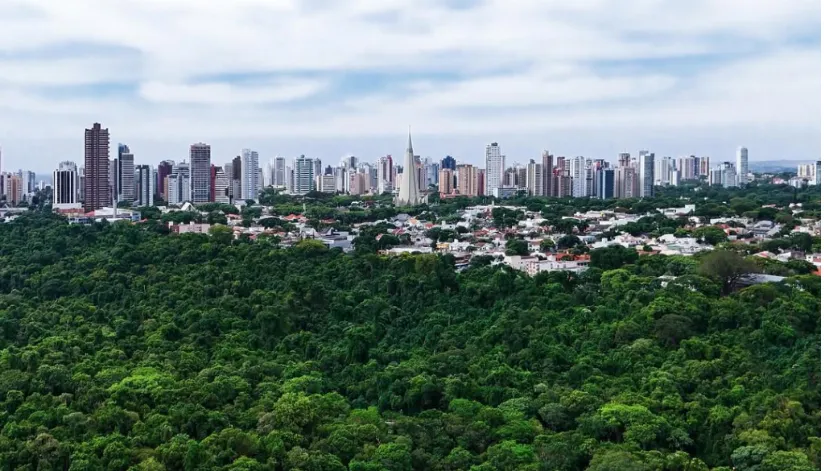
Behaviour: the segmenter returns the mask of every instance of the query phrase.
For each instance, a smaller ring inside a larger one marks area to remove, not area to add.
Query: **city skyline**
[[[631,148],[619,148],[611,152],[600,152],[595,155],[575,151],[573,146],[571,152],[558,152],[547,148],[535,149],[529,154],[522,152],[513,154],[505,143],[494,140],[488,140],[478,144],[474,152],[468,157],[447,150],[437,154],[416,151],[416,155],[423,159],[428,158],[435,162],[439,162],[446,157],[451,157],[459,164],[469,164],[482,168],[486,167],[487,153],[490,144],[498,144],[508,166],[516,164],[526,166],[531,159],[540,163],[545,151],[556,157],[561,156],[570,159],[577,157],[596,160],[601,159],[617,164],[622,154],[628,154],[634,159],[638,159],[641,152],[650,151],[660,157],[669,157],[674,159],[691,156],[711,158],[713,162],[737,162],[739,148],[755,149],[755,158],[749,157],[749,162],[772,161],[811,161],[820,160],[820,156],[812,156],[808,158],[779,158],[759,152],[758,148],[739,141],[723,154],[715,155],[692,150],[665,152],[659,152],[655,146],[641,145]],[[324,167],[328,165],[336,166],[350,157],[355,157],[360,161],[376,165],[381,157],[392,156],[397,165],[402,163],[406,149],[398,151],[398,144],[391,146],[392,151],[366,155],[348,152],[336,157],[314,155],[308,152],[299,152],[293,155],[280,152],[272,152],[260,151],[258,146],[245,144],[235,149],[225,146],[214,146],[209,139],[196,140],[186,144],[182,154],[176,145],[174,152],[166,151],[160,153],[161,157],[157,158],[146,156],[137,150],[131,141],[116,138],[114,131],[108,127],[111,145],[117,150],[116,146],[125,145],[133,159],[134,165],[149,165],[156,166],[167,159],[176,162],[191,162],[191,146],[206,145],[211,149],[211,163],[216,165],[228,163],[245,151],[254,151],[259,157],[259,167],[263,168],[266,162],[276,158],[282,158],[289,162],[302,156],[313,160],[320,159]],[[65,153],[59,154],[65,158],[46,161],[44,168],[32,167],[32,161],[18,166],[5,149],[0,145],[2,171],[7,172],[19,169],[31,170],[40,175],[47,175],[54,171],[58,162],[65,160],[76,162],[80,168],[84,157],[83,142],[75,138],[73,144],[81,150],[79,157]],[[109,156],[112,161],[117,160],[118,153]],[[402,140],[406,141],[407,135],[403,134]],[[753,136],[753,141],[758,141],[757,136]],[[105,129],[106,123],[100,123]],[[310,140],[308,147],[312,147]]]
[[[0,142],[8,169],[26,167],[49,173],[55,161],[81,159],[75,130],[99,121],[112,130],[112,142],[128,142],[139,165],[183,157],[192,143],[203,141],[212,145],[213,160],[224,161],[243,148],[255,148],[263,161],[279,154],[291,158],[303,154],[329,163],[348,153],[370,160],[386,154],[402,156],[405,125],[413,125],[420,155],[441,158],[447,154],[474,165],[482,165],[484,144],[499,141],[510,159],[526,161],[546,149],[557,155],[613,158],[619,151],[651,148],[659,155],[697,154],[723,160],[740,144],[752,148],[751,160],[816,160],[820,158],[820,4],[814,0],[754,4],[737,0],[675,3],[632,0],[618,4],[600,1],[571,4],[559,1],[510,3],[499,0],[439,0],[383,2],[360,0],[355,5],[298,1],[270,3],[246,0],[224,4],[177,0],[172,3],[114,3],[103,8],[96,2],[74,0],[69,4],[33,0],[22,6],[0,6],[0,68]],[[289,47],[267,49],[287,37]]]

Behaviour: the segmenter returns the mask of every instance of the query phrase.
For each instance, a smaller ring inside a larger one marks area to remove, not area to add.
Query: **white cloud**
[[[788,133],[806,132],[820,127],[820,48],[816,43],[798,44],[795,35],[810,36],[818,31],[820,7],[816,0],[777,2],[734,0],[667,1],[663,0],[518,0],[487,0],[470,9],[451,9],[442,0],[354,0],[349,2],[288,0],[237,0],[230,2],[191,0],[129,0],[102,2],[95,0],[32,0],[14,5],[2,2],[0,13],[0,140],[76,135],[94,120],[135,138],[149,136],[196,140],[299,137],[357,136],[362,139],[401,134],[410,121],[418,132],[436,136],[518,133],[542,134],[572,127],[596,133],[606,128],[631,128],[638,140],[661,131],[687,136],[702,125],[773,134],[777,146]],[[416,74],[387,88],[374,84],[361,84],[357,93],[336,89],[336,80],[348,72]],[[43,88],[72,87],[133,80],[136,92],[117,96],[43,94]],[[222,75],[287,72],[289,79],[274,76],[243,84],[218,80]],[[689,72],[665,62],[709,54],[725,54],[725,62],[694,62]],[[597,67],[601,60],[625,61],[636,66],[622,71]],[[445,83],[435,77],[443,72],[463,74],[462,79]],[[809,153],[818,153],[818,142],[806,142]],[[295,72],[311,73],[311,79],[294,79]],[[299,106],[300,100],[314,97],[316,101]],[[536,138],[528,145],[543,146]]]
[[[271,83],[263,85],[257,84],[253,85],[237,86],[225,83],[173,84],[152,81],[142,84],[140,88],[140,94],[149,101],[161,103],[182,103],[216,105],[230,105],[261,104],[277,102],[287,102],[311,96],[326,88],[328,84],[324,81],[310,80],[292,80]]]

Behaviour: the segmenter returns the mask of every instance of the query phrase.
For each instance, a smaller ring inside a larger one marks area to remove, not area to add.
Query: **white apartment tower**
[[[313,190],[315,161],[302,155],[294,160],[294,180],[292,190],[292,194],[304,195]]]
[[[500,147],[496,141],[486,147],[486,156],[485,161],[486,165],[485,180],[485,195],[493,195],[495,189],[500,188],[503,184],[503,177],[505,169],[505,156],[501,155]]]
[[[738,182],[739,186],[745,186],[748,182],[748,176],[749,172],[748,165],[748,149],[745,147],[738,147],[736,154],[736,165],[735,169],[738,177]]]
[[[80,208],[79,192],[79,178],[76,164],[74,162],[64,161],[59,164],[58,169],[54,171],[53,180],[54,189],[53,194],[53,207],[56,209],[76,209]]]
[[[247,200],[257,200],[258,196],[257,191],[259,187],[259,159],[258,152],[248,149],[242,149],[241,158],[241,192],[240,199]]]

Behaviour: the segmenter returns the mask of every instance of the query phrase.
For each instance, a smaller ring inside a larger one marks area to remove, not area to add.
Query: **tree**
[[[210,227],[208,231],[211,236],[215,242],[222,244],[230,244],[234,237],[232,229],[224,225],[220,224],[217,224]]]
[[[715,250],[702,257],[698,268],[698,272],[703,275],[708,277],[717,279],[722,282],[722,289],[724,294],[728,294],[732,292],[736,283],[743,275],[755,272],[757,268],[753,263],[745,259],[736,253],[728,250]]]
[[[625,265],[632,264],[638,261],[639,257],[637,251],[631,248],[626,248],[620,245],[616,244],[600,249],[595,249],[590,251],[590,266],[606,270],[611,270],[620,268]]]
[[[505,247],[507,255],[516,255],[525,256],[529,254],[529,247],[527,242],[523,240],[519,239],[511,239],[506,242]]]
[[[702,226],[693,231],[693,237],[705,243],[712,245],[717,245],[727,240],[727,235],[725,231],[719,227],[715,226]]]
[[[547,238],[541,240],[540,245],[540,249],[542,252],[546,252],[551,250],[556,247],[555,246],[555,242],[551,239]]]

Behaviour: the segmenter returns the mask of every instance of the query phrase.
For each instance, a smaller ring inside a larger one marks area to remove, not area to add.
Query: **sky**
[[[112,144],[128,143],[138,164],[187,159],[190,143],[211,143],[213,163],[224,164],[246,147],[259,151],[263,163],[277,155],[293,158],[301,153],[333,165],[349,153],[371,162],[381,155],[403,156],[410,125],[416,154],[439,159],[448,154],[463,162],[482,165],[486,144],[498,142],[509,163],[539,159],[542,152],[614,160],[619,152],[648,149],[660,156],[707,155],[715,162],[734,159],[736,146],[747,145],[751,160],[820,159],[821,106],[820,5],[818,0],[769,1],[765,0],[232,0],[1,0],[0,5],[0,142],[4,170],[23,168],[48,173],[62,160],[83,161],[83,130],[97,121],[110,129]]]

